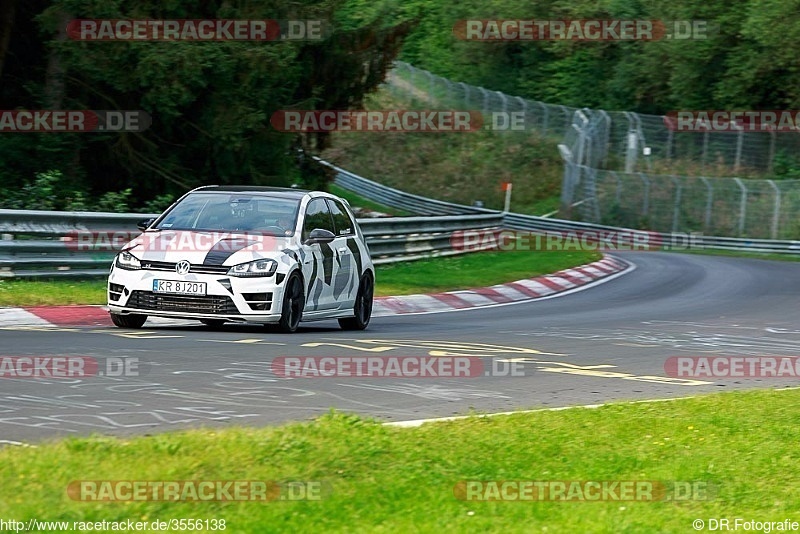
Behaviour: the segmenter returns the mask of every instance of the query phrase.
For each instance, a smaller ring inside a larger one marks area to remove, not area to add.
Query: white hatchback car
[[[328,193],[266,187],[205,186],[195,189],[183,196],[155,220],[141,221],[139,227],[143,233],[125,245],[115,259],[108,278],[108,306],[114,325],[127,328],[140,328],[149,316],[196,319],[210,326],[219,326],[226,322],[274,324],[283,332],[294,332],[300,322],[336,318],[343,329],[361,330],[367,327],[371,317],[375,272],[363,234],[346,201]]]

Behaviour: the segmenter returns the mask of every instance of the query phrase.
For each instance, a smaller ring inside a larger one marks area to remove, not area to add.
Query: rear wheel
[[[370,322],[373,305],[374,283],[371,274],[365,272],[360,281],[354,309],[354,316],[345,318],[338,319],[340,327],[345,330],[365,330]]]
[[[214,328],[218,328],[224,325],[226,321],[221,319],[201,319],[200,322],[209,327]]]
[[[147,315],[131,314],[124,315],[122,314],[110,313],[111,319],[115,326],[123,328],[131,328],[136,329],[141,328],[147,319]]]
[[[283,297],[281,316],[278,326],[279,331],[285,333],[291,333],[295,332],[301,320],[305,302],[302,279],[295,271],[287,280]]]

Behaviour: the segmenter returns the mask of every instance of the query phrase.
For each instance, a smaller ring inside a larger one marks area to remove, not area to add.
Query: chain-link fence
[[[800,151],[800,135],[796,132],[789,133],[732,131],[676,131],[668,127],[667,117],[626,112],[581,109],[530,100],[447,79],[403,62],[397,62],[395,68],[387,78],[386,84],[394,95],[410,98],[413,104],[443,108],[481,110],[486,118],[497,112],[523,112],[525,128],[545,135],[559,137],[574,136],[573,129],[577,121],[576,112],[580,111],[592,126],[592,159],[584,162],[590,166],[629,172],[656,172],[685,167],[688,174],[694,172],[722,176],[733,174],[740,176],[756,176],[772,171],[777,157],[792,161]]]
[[[664,232],[700,232],[707,235],[744,237],[768,239],[799,239],[800,233],[800,180],[751,180],[736,178],[724,178],[649,174],[605,170],[568,163],[563,197],[574,212],[565,215],[589,222]]]
[[[725,132],[677,132],[669,128],[663,116],[573,108],[533,101],[446,79],[399,61],[387,80],[387,87],[395,96],[409,99],[412,105],[442,108],[479,110],[487,117],[496,112],[524,112],[525,130],[560,139],[559,149],[565,164],[561,198],[562,216],[596,223],[648,229],[667,232],[702,232],[708,235],[779,239],[800,239],[800,180],[746,179],[742,177],[768,175],[779,160],[790,165],[800,150],[800,137],[797,133]]]

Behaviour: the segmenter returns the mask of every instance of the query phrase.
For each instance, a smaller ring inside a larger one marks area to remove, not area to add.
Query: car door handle
[[[341,247],[336,250],[339,252],[347,252],[349,250],[348,247]]]

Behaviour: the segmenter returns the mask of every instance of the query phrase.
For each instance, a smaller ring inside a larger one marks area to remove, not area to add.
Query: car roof
[[[218,186],[203,186],[192,190],[189,193],[200,192],[240,193],[263,194],[269,196],[296,199],[300,199],[312,191],[301,189],[264,186]]]

